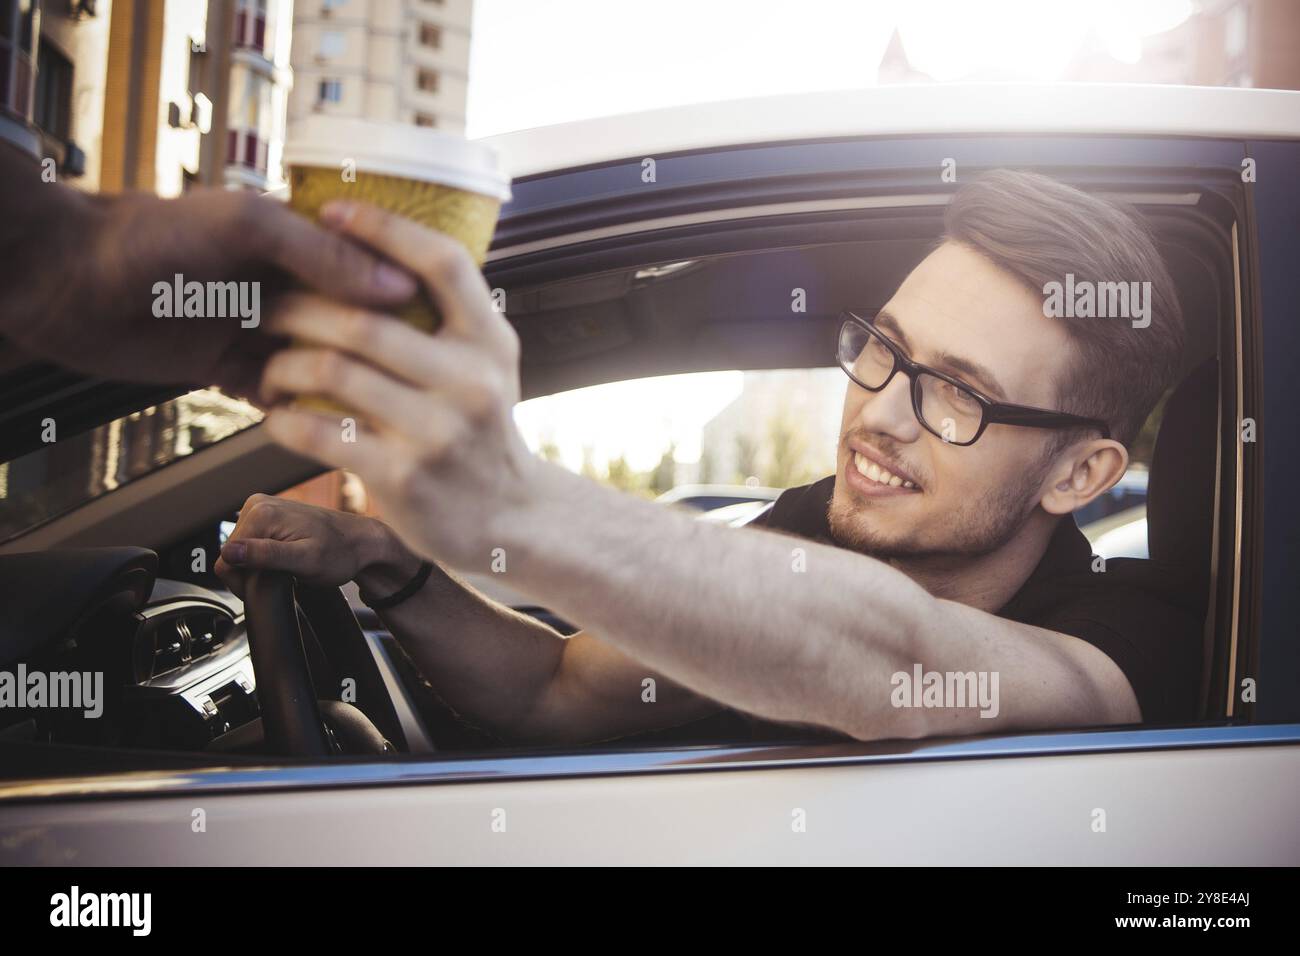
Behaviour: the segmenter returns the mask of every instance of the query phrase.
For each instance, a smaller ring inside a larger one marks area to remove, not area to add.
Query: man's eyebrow
[[[951,369],[968,379],[975,379],[974,384],[1005,403],[1006,395],[991,372],[981,365],[945,352],[938,355],[938,366],[942,369]]]
[[[889,312],[883,309],[876,313],[873,323],[879,328],[890,333],[899,345],[910,352],[910,344],[905,334],[902,330],[896,318]]]
[[[977,363],[943,351],[937,358],[937,368],[966,378],[976,380],[972,383],[980,390],[987,392],[1002,401],[1006,401],[1006,395],[989,369]],[[911,350],[910,345],[895,316],[891,313],[883,309],[876,314],[874,324],[880,329],[889,333],[904,350],[910,354]]]

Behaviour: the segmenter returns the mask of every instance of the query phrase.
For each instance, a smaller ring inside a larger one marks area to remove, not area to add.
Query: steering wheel
[[[252,571],[246,579],[245,618],[260,707],[265,749],[276,754],[318,757],[339,753],[386,753],[407,746],[393,702],[358,621],[339,588],[296,588],[293,576],[281,571]],[[356,703],[317,698],[318,690],[343,691],[344,681],[350,680]],[[300,626],[299,608],[310,632],[306,644]]]

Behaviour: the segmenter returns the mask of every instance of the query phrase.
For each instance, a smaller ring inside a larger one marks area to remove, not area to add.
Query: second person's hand
[[[237,315],[159,317],[155,313],[156,283],[175,284],[176,280],[236,284],[249,299],[256,284],[261,310],[269,312],[279,291],[294,284],[343,301],[379,307],[400,305],[417,291],[411,275],[335,231],[326,230],[274,199],[216,189],[200,189],[171,200],[145,194],[87,195],[61,184],[41,182],[39,165],[6,144],[0,145],[0,285],[6,300],[0,315],[0,334],[28,352],[77,371],[112,380],[199,386],[218,385],[237,395],[253,396],[267,356],[279,343],[260,324]]]

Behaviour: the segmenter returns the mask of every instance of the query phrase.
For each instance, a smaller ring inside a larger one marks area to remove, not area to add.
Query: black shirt
[[[1120,668],[1133,688],[1145,723],[1189,722],[1196,719],[1203,640],[1197,597],[1176,574],[1149,560],[1112,558],[1104,563],[1105,571],[1094,571],[1091,546],[1070,515],[1061,519],[1040,561],[1018,592],[996,614],[1001,617],[1078,638],[1100,649]],[[829,526],[828,511],[836,476],[831,476],[815,483],[782,492],[773,507],[750,524],[837,546]]]

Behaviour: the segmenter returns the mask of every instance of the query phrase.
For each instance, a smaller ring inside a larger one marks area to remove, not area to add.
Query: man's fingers
[[[370,429],[364,423],[347,420],[347,424],[337,415],[330,415],[289,407],[272,408],[262,425],[274,441],[291,450],[331,466],[354,472],[366,479],[373,473],[375,465],[396,456],[398,449],[393,438]]]
[[[255,202],[266,204],[256,212],[257,227],[249,238],[257,251],[310,287],[332,297],[358,302],[392,305],[409,300],[418,289],[417,282],[412,276],[337,233],[322,228],[277,201],[259,198]]]
[[[472,384],[475,378],[475,368],[482,363],[468,344],[431,337],[396,318],[337,303],[309,292],[286,296],[266,325],[275,334],[357,355],[371,364],[423,388],[435,387],[452,391]]]
[[[244,536],[255,537],[266,537],[273,534],[276,526],[277,502],[275,497],[260,493],[255,493],[247,498],[237,514],[236,523],[228,541],[234,541]]]
[[[490,328],[484,328],[483,315],[472,309],[474,303],[487,300],[488,290],[481,274],[465,247],[450,237],[406,218],[365,203],[338,201],[327,204],[321,211],[322,223],[360,241],[418,276],[444,319],[445,327],[455,334],[474,337],[490,334]],[[505,322],[488,309],[487,316]]]
[[[279,353],[268,362],[261,384],[260,396],[268,405],[295,395],[312,395],[328,398],[358,412],[369,421],[398,427],[419,417],[422,394],[418,390],[338,351],[315,348],[291,348]]]
[[[285,541],[263,538],[245,538],[238,540],[230,540],[222,547],[220,560],[237,569],[245,575],[252,570],[279,570],[305,575],[313,573],[319,550],[307,541]]]
[[[242,599],[245,592],[245,574],[232,566],[219,556],[213,567],[213,571],[220,580],[224,583],[231,592]]]

